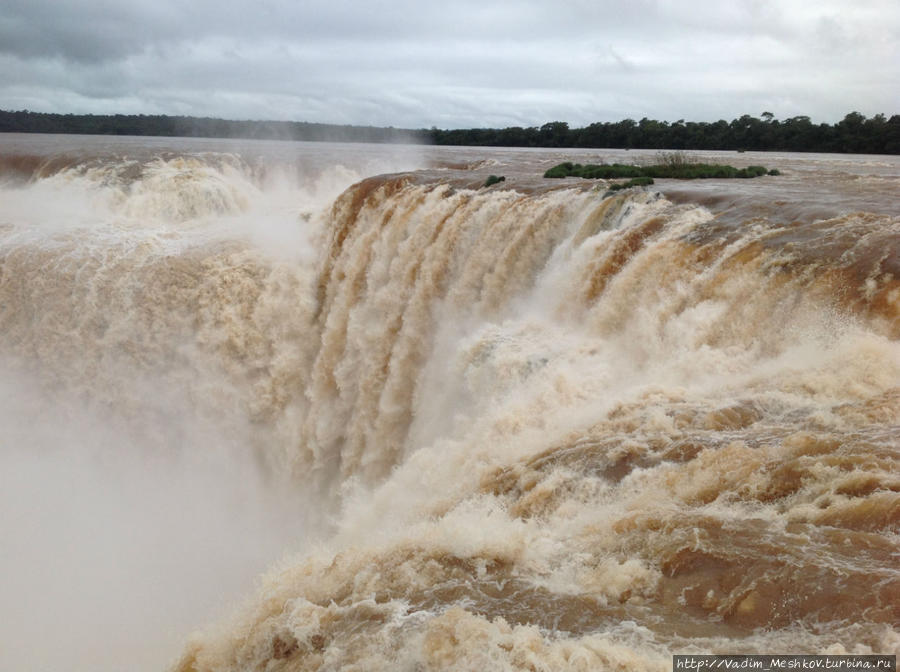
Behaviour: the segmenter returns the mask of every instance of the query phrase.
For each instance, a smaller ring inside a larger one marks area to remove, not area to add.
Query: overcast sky
[[[532,126],[559,119],[573,126],[630,118],[711,121],[770,111],[779,119],[808,114],[815,122],[835,122],[852,110],[868,115],[900,113],[900,2],[896,0],[526,0],[504,2],[500,0],[253,0],[0,0],[0,109],[82,113],[179,114],[240,119],[277,119],[417,128]]]

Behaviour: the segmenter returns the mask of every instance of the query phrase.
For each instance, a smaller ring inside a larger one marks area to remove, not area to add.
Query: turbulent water
[[[900,162],[896,158],[739,154],[703,157],[739,165],[759,162],[784,174],[742,181],[675,182],[610,195],[605,182],[543,181],[541,172],[560,160],[622,160],[626,152],[412,148],[10,135],[0,140],[0,468],[2,604],[2,666],[21,669],[328,670],[667,670],[675,653],[900,653],[900,191]],[[491,172],[508,180],[481,189]]]

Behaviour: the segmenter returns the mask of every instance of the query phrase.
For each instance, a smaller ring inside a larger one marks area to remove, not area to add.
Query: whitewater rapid
[[[204,524],[219,530],[185,567],[225,567],[252,548],[243,575],[270,568],[244,605],[190,637],[175,670],[438,669],[669,669],[673,653],[897,653],[900,620],[898,431],[900,406],[900,220],[892,213],[846,208],[799,220],[773,215],[777,177],[758,178],[726,213],[651,189],[608,194],[604,184],[545,184],[526,174],[485,190],[482,173],[515,170],[508,155],[458,163],[406,157],[376,177],[347,157],[300,170],[281,156],[250,160],[239,152],[141,149],[136,158],[107,154],[8,161],[0,211],[0,346],[11,406],[4,460],[21,474],[14,509],[29,512],[40,472],[64,482],[63,455],[116,455],[139,486],[89,505],[84,515],[98,517],[121,501],[142,501],[132,522],[155,533],[140,546],[152,555],[169,527],[184,547]],[[156,494],[156,481],[208,509],[180,531],[179,510]],[[144,565],[124,556],[98,573],[123,573],[122,586]],[[785,175],[792,191],[816,180],[815,165]],[[159,593],[180,585],[178,563],[160,575]],[[92,563],[88,534],[75,544],[77,562]],[[22,557],[54,550],[22,542]],[[24,572],[21,559],[6,558],[6,573]],[[224,591],[248,591],[247,584],[223,579]],[[5,532],[26,540],[24,523]],[[64,532],[50,524],[46,546]],[[552,160],[536,152],[525,164]],[[237,505],[221,493],[242,492]]]

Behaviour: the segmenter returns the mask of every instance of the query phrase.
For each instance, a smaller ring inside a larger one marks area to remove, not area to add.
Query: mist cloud
[[[210,423],[203,423],[174,398],[164,402],[168,424],[151,433],[145,427],[102,414],[77,400],[51,397],[31,379],[0,363],[0,525],[0,628],[4,634],[4,646],[0,648],[0,669],[45,672],[67,669],[99,672],[161,670],[176,657],[189,633],[214,618],[221,617],[252,592],[257,577],[284,551],[297,550],[310,533],[301,499],[262,476],[254,459]],[[156,398],[165,399],[165,391],[157,390]]]

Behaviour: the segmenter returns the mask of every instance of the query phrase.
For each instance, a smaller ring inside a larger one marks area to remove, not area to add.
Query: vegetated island
[[[244,121],[164,115],[82,115],[0,110],[0,132],[89,134],[264,139],[306,141],[366,142],[511,147],[567,147],[678,150],[734,150],[900,154],[900,113],[887,118],[883,113],[869,118],[854,111],[835,124],[813,123],[808,115],[779,120],[770,112],[763,112],[759,118],[746,114],[732,121],[700,122],[641,120],[626,119],[618,122],[596,122],[582,128],[570,128],[567,122],[553,121],[539,127],[477,128],[444,130],[342,125],[288,121]]]
[[[780,175],[778,169],[768,170],[764,166],[754,165],[740,169],[729,165],[698,163],[677,152],[663,153],[658,156],[659,163],[645,166],[620,164],[581,164],[569,162],[563,162],[547,170],[544,174],[544,178],[556,178],[577,177],[589,179],[607,179],[634,178],[626,186],[640,186],[653,184],[653,178],[686,179],[712,179],[751,178],[767,175]]]

